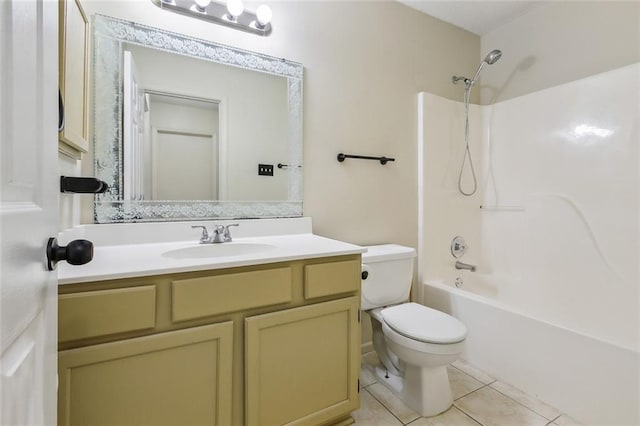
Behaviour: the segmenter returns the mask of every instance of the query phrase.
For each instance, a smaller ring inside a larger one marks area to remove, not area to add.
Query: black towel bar
[[[395,161],[395,158],[391,158],[383,156],[381,157],[367,156],[357,155],[353,155],[341,153],[337,154],[337,159],[339,162],[343,162],[346,158],[359,159],[373,160],[380,161],[381,164],[384,165],[388,162],[392,161],[391,162]]]

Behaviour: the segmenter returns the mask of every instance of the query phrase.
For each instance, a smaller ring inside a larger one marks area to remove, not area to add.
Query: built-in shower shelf
[[[525,207],[520,205],[480,205],[480,209],[487,211],[508,211],[521,212],[525,211]]]

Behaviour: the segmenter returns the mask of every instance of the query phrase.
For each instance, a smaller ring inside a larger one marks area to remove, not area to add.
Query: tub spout
[[[471,272],[475,272],[477,266],[468,264],[458,261],[456,261],[455,266],[456,269],[461,270],[470,270]]]

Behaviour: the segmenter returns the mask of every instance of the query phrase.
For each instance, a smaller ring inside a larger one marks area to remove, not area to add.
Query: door
[[[347,416],[359,406],[358,392],[360,325],[358,321],[359,297],[351,297],[342,299],[245,318],[246,354],[245,358],[246,404],[246,422],[247,426],[272,425],[318,425]]]
[[[57,282],[56,273],[47,271],[45,249],[48,237],[57,235],[59,179],[57,170],[58,40],[58,2],[30,0],[1,0],[0,5],[0,26],[2,33],[0,40],[0,97],[1,101],[0,122],[0,274],[0,425],[53,425],[56,421],[56,386]]]
[[[152,133],[152,192],[154,200],[217,200],[217,149],[214,135],[187,131],[153,128]]]
[[[123,157],[123,173],[124,177],[123,190],[125,200],[142,200],[144,193],[143,185],[144,167],[143,155],[144,123],[144,116],[146,108],[146,101],[144,93],[139,86],[135,64],[133,56],[130,51],[124,51],[123,62]]]

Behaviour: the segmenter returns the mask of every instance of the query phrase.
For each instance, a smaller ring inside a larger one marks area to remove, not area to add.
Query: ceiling
[[[399,2],[432,16],[481,36],[502,25],[533,7],[538,1],[517,0],[513,1],[487,1],[479,0],[471,1],[443,0],[439,1],[423,0],[398,0]]]

